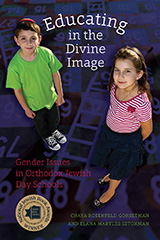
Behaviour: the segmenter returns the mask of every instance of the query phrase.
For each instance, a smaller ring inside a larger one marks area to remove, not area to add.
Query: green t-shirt
[[[24,60],[20,57],[19,51],[15,55],[10,62],[8,69],[6,87],[7,88],[19,89],[22,88],[25,100],[28,106],[34,111],[36,111],[45,107],[49,109],[52,107],[57,98],[57,95],[53,83],[52,74],[56,73],[62,66],[62,65],[52,52],[52,51],[47,48],[39,46],[37,49],[37,53],[36,57],[34,61],[28,62]]]

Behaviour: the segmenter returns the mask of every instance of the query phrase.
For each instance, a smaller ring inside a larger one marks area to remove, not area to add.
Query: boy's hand
[[[15,94],[17,98],[17,99],[22,107],[24,109],[25,113],[28,117],[33,119],[36,115],[28,106],[25,100],[23,93],[22,88],[18,89],[14,89]]]
[[[25,112],[25,113],[30,119],[31,117],[33,120],[36,115],[31,109],[27,109]]]
[[[56,105],[59,106],[60,106],[64,103],[65,103],[63,96],[58,96],[58,97],[56,101]]]

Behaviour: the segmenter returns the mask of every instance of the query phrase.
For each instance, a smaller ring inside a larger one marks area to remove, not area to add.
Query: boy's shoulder
[[[50,62],[55,56],[52,51],[52,50],[49,49],[49,48],[41,46],[38,46],[37,49],[37,54],[39,54],[39,56],[40,56],[45,60]]]
[[[17,66],[18,61],[19,57],[19,54],[20,50],[18,50],[12,58],[9,63],[9,66],[7,67],[12,67]]]
[[[53,56],[53,52],[48,48],[43,46],[38,46],[38,48],[37,48],[39,52],[46,54],[52,54]]]

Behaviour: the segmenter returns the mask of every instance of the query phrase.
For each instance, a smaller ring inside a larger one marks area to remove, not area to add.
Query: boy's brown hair
[[[33,31],[37,33],[38,37],[40,37],[40,28],[34,20],[30,19],[23,19],[19,21],[15,29],[15,35],[18,39],[19,34],[21,30],[29,30]]]

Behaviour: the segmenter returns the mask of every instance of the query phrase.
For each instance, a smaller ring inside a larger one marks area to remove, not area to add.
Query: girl
[[[115,191],[123,178],[131,174],[137,166],[142,165],[143,161],[143,155],[144,151],[143,142],[150,134],[152,131],[152,115],[151,104],[152,98],[147,80],[147,71],[145,61],[140,51],[136,48],[126,46],[118,51],[114,58],[113,65],[110,75],[109,81],[110,105],[106,119],[106,123],[102,127],[98,142],[96,145],[94,153],[91,160],[92,164],[102,167],[106,167],[109,169],[109,173],[105,176],[99,179],[97,183],[98,185],[103,186],[109,183],[109,189],[99,198],[93,201],[93,205],[97,208],[105,206],[116,195]]]

